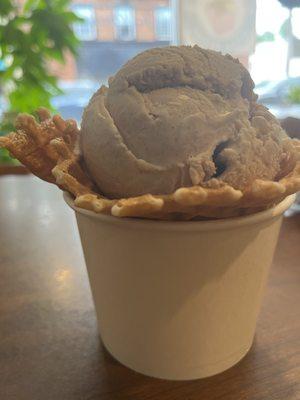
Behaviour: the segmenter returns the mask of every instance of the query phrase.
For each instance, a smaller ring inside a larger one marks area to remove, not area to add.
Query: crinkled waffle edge
[[[79,144],[80,132],[74,120],[64,120],[58,115],[51,117],[48,111],[44,109],[38,110],[39,122],[29,115],[23,114],[19,115],[16,122],[16,130],[5,137],[0,138],[0,146],[7,149],[34,174],[44,180],[54,183],[60,188],[69,192],[74,196],[74,206],[99,213],[110,214],[116,217],[135,217],[166,220],[186,220],[212,218],[226,218],[254,213],[268,208],[278,203],[287,196],[300,190],[300,142],[294,141],[299,156],[294,168],[289,174],[277,181],[255,180],[251,186],[242,191],[225,184],[216,189],[197,186],[177,189],[174,193],[167,195],[152,195],[148,194],[136,197],[124,199],[107,199],[97,193],[92,181],[85,170],[80,156],[78,142]]]

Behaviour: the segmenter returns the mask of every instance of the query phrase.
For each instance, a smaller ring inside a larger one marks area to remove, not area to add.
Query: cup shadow
[[[284,394],[286,399],[297,399],[297,388],[289,384],[287,377],[285,376],[286,368],[284,361],[278,362],[274,362],[270,348],[263,348],[255,337],[252,347],[244,358],[234,366],[220,374],[210,377],[202,379],[189,381],[169,381],[148,377],[133,371],[122,365],[112,357],[102,344],[100,351],[103,361],[102,370],[105,375],[106,387],[106,393],[102,393],[101,400],[113,400],[118,399],[127,400],[140,400],[143,394],[147,395],[147,400],[159,400],[175,398],[194,400],[201,398],[210,399],[228,398],[233,400],[244,399],[258,400],[264,398],[271,398],[277,390],[268,383],[271,375],[273,383],[278,376],[278,386],[284,386],[285,390]]]

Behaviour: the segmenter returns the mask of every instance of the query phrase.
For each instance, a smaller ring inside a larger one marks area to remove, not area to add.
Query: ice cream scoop
[[[238,61],[230,56],[195,46],[176,46],[147,50],[128,62],[110,79],[108,89],[104,86],[94,95],[85,110],[82,121],[81,148],[86,167],[102,194],[112,198],[130,197],[145,194],[166,194],[174,192],[177,188],[198,185],[209,187],[218,187],[224,182],[237,189],[243,189],[257,179],[275,179],[281,171],[282,162],[289,158],[292,170],[293,159],[287,137],[276,120],[265,107],[257,104],[253,89],[254,85],[248,72]]]

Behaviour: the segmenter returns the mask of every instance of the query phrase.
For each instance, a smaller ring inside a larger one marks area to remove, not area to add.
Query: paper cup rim
[[[198,221],[170,221],[135,218],[116,217],[99,213],[81,208],[75,206],[73,197],[69,192],[63,191],[63,197],[68,206],[72,208],[77,213],[82,214],[92,219],[108,224],[116,225],[129,228],[158,230],[179,231],[207,231],[216,230],[233,229],[241,226],[254,224],[265,220],[272,219],[281,215],[292,205],[295,200],[296,196],[295,194],[290,195],[273,207],[266,210],[245,216],[212,220]]]

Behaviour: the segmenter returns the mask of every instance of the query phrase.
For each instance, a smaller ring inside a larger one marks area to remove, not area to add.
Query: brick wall
[[[165,6],[169,6],[169,0],[132,0],[125,3],[134,6],[135,13],[136,33],[136,41],[141,42],[146,42],[150,43],[155,41],[155,35],[154,14],[156,7]],[[121,0],[73,0],[72,5],[90,5],[94,7],[97,27],[97,41],[102,42],[113,42],[117,39],[115,38],[114,19],[114,7],[125,2]],[[77,69],[76,62],[71,54],[67,53],[65,57],[65,63],[61,64],[55,61],[49,63],[50,71],[61,79],[70,80],[77,78]],[[23,6],[26,0],[16,0],[19,7]]]
[[[131,0],[126,3],[133,6],[135,11],[135,17],[136,35],[135,40],[138,42],[150,43],[156,41],[155,32],[154,14],[157,7],[169,6],[169,0]],[[89,5],[94,7],[97,29],[97,41],[100,43],[116,41],[116,37],[114,23],[114,7],[122,2],[118,0],[72,0],[73,5]],[[55,63],[51,64],[52,71],[56,73],[61,79],[73,79],[77,77],[76,62],[69,57],[65,65],[60,66]],[[87,60],[79,60],[80,65]]]
[[[73,55],[69,52],[65,52],[65,60],[63,64],[58,62],[54,60],[49,63],[49,70],[51,74],[56,76],[60,79],[65,80],[73,80],[77,78],[77,69],[76,62]]]
[[[136,40],[144,42],[155,40],[154,14],[156,7],[167,6],[169,5],[169,0],[132,0],[125,3],[132,5],[135,11],[136,33]],[[97,32],[98,40],[103,41],[115,41],[114,22],[114,7],[122,2],[115,0],[72,0],[73,4],[83,5],[85,4],[93,6],[95,11],[97,27]]]
[[[144,48],[166,44],[158,41],[155,34],[155,9],[158,7],[164,7],[169,5],[170,0],[72,0],[72,5],[88,5],[93,7],[95,11],[97,34],[96,41],[88,42],[83,42],[82,50],[80,48],[80,59],[76,62],[70,53],[66,55],[66,62],[62,65],[55,62],[50,62],[50,71],[62,79],[75,79],[79,76],[88,77],[88,74],[82,73],[82,70],[90,70],[90,53],[86,50],[90,47],[101,47],[103,50],[95,52],[95,57],[100,57],[102,61],[101,66],[101,70],[105,71],[105,64],[107,64],[107,68],[112,71],[112,64],[118,65],[119,62],[126,60],[127,55],[134,56],[134,51],[133,47],[140,51]],[[135,11],[135,24],[136,28],[135,43],[117,42],[114,23],[114,7],[119,4],[131,4]],[[244,65],[248,67],[248,55],[241,55],[239,58]],[[17,0],[18,4],[23,4],[26,0]],[[116,58],[120,59],[117,63]]]

